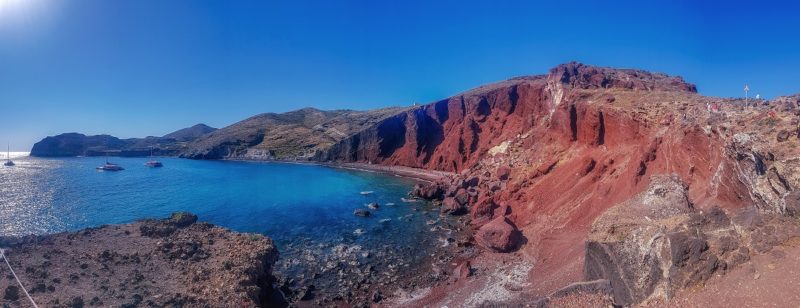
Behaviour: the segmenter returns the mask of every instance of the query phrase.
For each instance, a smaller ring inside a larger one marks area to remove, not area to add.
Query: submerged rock
[[[362,209],[358,209],[354,210],[354,216],[364,217],[368,217],[371,215],[370,211],[369,211]]]

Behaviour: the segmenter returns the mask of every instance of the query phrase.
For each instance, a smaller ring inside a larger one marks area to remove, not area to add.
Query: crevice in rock
[[[603,145],[605,141],[605,132],[604,115],[602,111],[600,111],[598,115],[599,126],[598,131],[597,141],[597,145]]]
[[[571,105],[569,111],[569,116],[571,136],[571,141],[576,141],[577,139],[577,111],[575,105]]]

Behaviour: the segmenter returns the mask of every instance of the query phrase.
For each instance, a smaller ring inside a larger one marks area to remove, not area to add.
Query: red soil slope
[[[478,88],[389,118],[362,132],[344,140],[316,158],[323,160],[355,161],[459,172],[459,179],[477,178],[479,182],[470,202],[472,223],[477,227],[499,215],[495,208],[507,204],[510,210],[509,219],[522,233],[521,257],[535,263],[529,275],[530,283],[527,291],[535,295],[547,294],[571,282],[581,280],[585,242],[592,222],[607,209],[643,191],[648,185],[652,174],[675,174],[688,184],[688,195],[695,207],[702,210],[715,206],[733,210],[754,204],[752,190],[742,179],[742,166],[730,149],[730,141],[735,133],[730,124],[719,124],[718,115],[707,113],[705,103],[720,100],[697,95],[695,85],[684,82],[681,78],[635,70],[620,70],[570,63],[553,68],[548,75],[517,78]],[[754,154],[753,164],[758,165],[762,159]],[[457,188],[444,185],[449,192]],[[508,180],[499,178],[508,172]]]

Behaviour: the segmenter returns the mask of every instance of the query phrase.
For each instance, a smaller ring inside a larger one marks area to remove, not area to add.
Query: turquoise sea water
[[[113,158],[110,160],[127,168],[120,172],[98,172],[95,167],[104,163],[105,157],[55,159],[24,158],[16,160],[17,166],[0,168],[0,235],[40,234],[74,230],[106,224],[123,223],[150,217],[163,218],[176,211],[189,211],[198,215],[200,219],[238,231],[263,233],[281,241],[318,234],[348,236],[357,228],[367,229],[381,227],[377,231],[392,229],[379,221],[384,218],[395,219],[412,212],[408,203],[401,201],[415,182],[409,179],[378,173],[345,170],[313,165],[219,161],[201,161],[167,158],[162,158],[164,168],[147,168],[143,166],[146,158]],[[382,206],[370,219],[353,216],[353,209],[364,208],[368,202],[379,202]],[[360,195],[360,191],[375,191],[367,196]],[[396,203],[392,207],[385,203]]]
[[[274,270],[283,280],[298,284],[292,287],[313,284],[336,298],[336,292],[354,287],[346,283],[355,282],[393,284],[395,278],[407,274],[414,276],[416,266],[424,266],[434,253],[451,246],[456,233],[452,218],[440,216],[436,208],[424,202],[402,202],[416,181],[382,173],[355,171],[303,164],[242,162],[234,161],[201,161],[161,157],[164,168],[148,168],[143,166],[146,158],[110,158],[127,169],[119,172],[96,171],[95,167],[104,164],[105,158],[99,157],[51,159],[18,157],[14,167],[0,167],[0,236],[13,236],[71,231],[108,224],[126,223],[145,218],[163,218],[176,211],[188,211],[198,215],[199,219],[237,231],[262,233],[274,239],[280,252],[280,258]],[[368,218],[353,216],[356,208],[366,209],[369,202],[377,202],[381,206]],[[373,191],[368,195],[361,195],[361,191]]]

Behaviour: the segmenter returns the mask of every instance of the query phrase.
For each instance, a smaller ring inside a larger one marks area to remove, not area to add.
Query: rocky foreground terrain
[[[77,232],[19,238],[7,238],[0,240],[0,247],[6,247],[5,255],[39,307],[248,307],[269,306],[272,293],[272,267],[279,254],[270,239],[260,235],[237,233],[205,223],[198,223],[196,216],[186,213],[175,213],[168,219],[142,221],[130,224],[98,227]],[[30,307],[30,303],[3,262],[0,271],[0,307]]]

